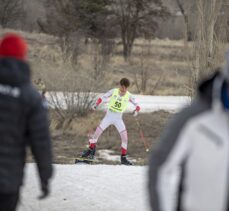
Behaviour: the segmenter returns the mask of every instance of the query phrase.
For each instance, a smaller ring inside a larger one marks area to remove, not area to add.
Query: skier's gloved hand
[[[140,110],[140,106],[136,106],[136,108],[133,112],[133,116],[136,117],[138,114]]]
[[[139,112],[136,110],[134,110],[133,115],[135,118],[137,116]]]
[[[93,110],[94,112],[102,101],[102,99],[100,97],[96,102],[91,108],[92,112]]]
[[[42,194],[37,198],[40,200],[44,199],[49,196],[50,190],[49,192],[49,187],[48,182],[42,182],[41,186]]]
[[[91,108],[92,111],[95,111],[97,109],[97,105],[93,105]]]

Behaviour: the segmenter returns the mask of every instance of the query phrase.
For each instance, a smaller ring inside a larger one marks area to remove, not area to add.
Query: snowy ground
[[[26,174],[25,185],[22,191],[22,201],[18,211],[93,211],[150,211],[149,206],[147,190],[147,167],[139,166],[104,165],[55,165],[55,175],[52,182],[52,195],[47,199],[40,201],[35,198],[40,194],[39,190],[38,181],[36,173],[36,169],[34,164],[28,164],[26,168]]]
[[[133,95],[139,103],[139,104],[141,108],[141,112],[152,112],[160,110],[164,110],[171,111],[173,112],[178,110],[189,103],[191,101],[190,97],[186,96],[160,96],[140,95]],[[53,92],[51,92],[46,94],[47,99],[51,108],[56,106],[60,108],[65,109],[67,108],[67,104],[71,105],[72,104],[77,104],[78,101],[83,98],[84,95],[82,93],[82,98],[80,98],[77,94],[73,95],[73,93]],[[127,112],[130,112],[134,110],[133,104],[129,104],[127,108]],[[98,110],[106,110],[107,105],[103,103],[102,106],[99,106]],[[102,95],[103,94],[96,93],[92,95],[97,97],[94,98],[96,99]],[[84,100],[81,101],[84,102]]]

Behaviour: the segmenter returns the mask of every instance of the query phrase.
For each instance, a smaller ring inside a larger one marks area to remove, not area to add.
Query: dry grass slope
[[[78,58],[78,62],[75,66],[71,64],[68,59],[64,59],[64,55],[59,41],[56,37],[44,34],[16,31],[24,36],[28,42],[30,48],[29,57],[29,61],[32,67],[33,73],[33,78],[41,77],[46,83],[49,90],[63,90],[74,89],[79,86],[83,86],[85,89],[91,86],[96,91],[105,91],[115,86],[121,77],[129,77],[132,83],[131,92],[138,92],[135,82],[136,77],[140,85],[141,79],[141,71],[147,71],[147,88],[143,94],[164,95],[187,95],[186,88],[190,74],[187,61],[190,56],[189,49],[192,43],[185,47],[183,41],[160,40],[156,39],[151,41],[140,39],[136,40],[133,50],[132,56],[129,61],[125,61],[122,56],[122,45],[118,44],[114,47],[114,51],[108,62],[101,69],[102,74],[98,79],[94,79],[95,71],[95,66],[100,64],[95,62],[95,56],[99,57],[97,46],[90,43],[86,45],[80,40],[80,53]],[[0,36],[4,33],[12,30],[0,29]],[[121,42],[115,39],[116,44]]]

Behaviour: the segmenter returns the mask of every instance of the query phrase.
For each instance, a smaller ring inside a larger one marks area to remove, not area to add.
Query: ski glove
[[[95,111],[97,109],[97,105],[93,105],[91,108],[92,111]]]
[[[138,114],[140,110],[140,106],[136,106],[136,108],[133,112],[133,116],[136,117]]]
[[[102,101],[102,99],[100,97],[92,107],[91,110],[94,111],[96,110],[99,105]]]
[[[136,110],[134,110],[133,115],[135,118],[137,116],[139,112]]]
[[[49,194],[50,193],[48,183],[42,183],[41,186],[42,194],[37,198],[40,200],[45,199]]]

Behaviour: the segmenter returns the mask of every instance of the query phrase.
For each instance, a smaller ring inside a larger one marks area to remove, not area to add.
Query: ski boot
[[[94,148],[89,148],[83,151],[81,157],[83,158],[94,159],[95,154],[96,150],[95,146]]]
[[[127,159],[126,155],[121,155],[121,164],[126,165],[134,165]]]

